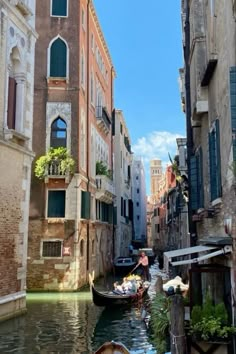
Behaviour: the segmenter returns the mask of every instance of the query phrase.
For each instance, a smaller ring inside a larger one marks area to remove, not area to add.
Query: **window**
[[[52,123],[51,128],[51,132],[50,147],[56,148],[59,147],[66,147],[67,145],[67,127],[65,121],[59,117]]]
[[[220,149],[220,145],[219,124],[219,120],[217,119],[214,124],[210,133],[209,134],[209,151],[210,173],[210,179],[211,197],[211,201],[212,201],[220,197],[221,197],[221,170]]]
[[[90,219],[90,207],[91,197],[91,193],[87,191],[81,191],[81,218],[84,219]]]
[[[90,85],[90,99],[92,104],[94,104],[94,97],[95,99],[94,90],[94,77],[93,70],[91,73],[91,77],[90,82],[91,80]]]
[[[137,188],[137,194],[139,194],[139,188]]]
[[[136,180],[140,179],[139,178],[139,176],[136,176]]]
[[[60,241],[43,241],[42,248],[42,257],[61,257],[62,255],[62,242]]]
[[[81,240],[80,243],[80,256],[83,257],[84,255],[84,240]]]
[[[120,133],[123,134],[123,126],[120,122]]]
[[[203,176],[203,165],[202,154],[202,150],[203,149],[199,148],[196,153],[195,156],[191,157],[190,163],[190,167],[191,173],[190,172],[191,180],[191,206],[193,210],[196,210],[204,207],[204,197]]]
[[[15,129],[16,108],[16,81],[14,78],[10,77],[9,76],[8,91],[8,102],[7,121],[8,129]]]
[[[92,32],[91,37],[91,48],[94,53],[94,36]]]
[[[66,17],[67,15],[67,0],[51,0],[51,15],[53,16],[62,17]]]
[[[81,83],[84,88],[85,86],[85,60],[84,51],[82,51],[81,60]]]
[[[83,29],[85,30],[85,13],[83,8],[82,10],[81,17],[81,21]]]
[[[65,216],[65,198],[66,194],[65,190],[48,190],[48,204],[47,217],[59,217],[64,218]]]
[[[58,38],[52,43],[50,50],[50,77],[66,77],[67,69],[67,48],[66,44],[62,39]]]
[[[121,216],[124,216],[124,208],[123,197],[121,197]]]
[[[140,218],[139,214],[138,216],[137,214],[137,220],[141,219]]]
[[[136,202],[136,206],[139,207],[139,202]]]

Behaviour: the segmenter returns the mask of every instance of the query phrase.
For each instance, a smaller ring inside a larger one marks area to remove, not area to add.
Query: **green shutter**
[[[221,162],[220,145],[220,135],[219,120],[217,119],[215,123],[216,125],[216,172],[217,192],[217,197],[221,197],[222,193],[221,178]]]
[[[52,0],[52,15],[55,16],[67,16],[67,0]]]
[[[48,211],[47,216],[50,217],[65,217],[65,191],[50,191],[49,189],[48,194]]]
[[[190,194],[191,206],[192,210],[197,210],[198,208],[198,198],[197,173],[197,158],[196,156],[192,156],[190,160],[190,175],[191,185]]]
[[[113,223],[113,206],[114,205],[110,204],[108,206],[108,223],[111,224]]]
[[[204,192],[203,175],[203,161],[202,152],[202,148],[200,148],[198,153],[197,160],[198,179],[198,208],[203,208],[204,206]]]
[[[90,192],[86,191],[81,191],[81,218],[89,220],[90,218]]]
[[[217,198],[217,193],[216,168],[216,141],[215,130],[213,130],[213,131],[209,133],[209,153],[210,171],[210,181],[211,197],[211,201],[212,201]]]
[[[232,130],[233,144],[233,160],[236,161],[236,66],[230,68],[230,98],[231,118]]]
[[[50,77],[66,77],[67,56],[67,48],[65,42],[59,38],[53,42],[51,46],[50,59]]]

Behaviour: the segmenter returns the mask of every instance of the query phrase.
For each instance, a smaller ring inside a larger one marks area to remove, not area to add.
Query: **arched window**
[[[80,245],[80,256],[83,257],[84,253],[84,240],[81,240]]]
[[[58,38],[52,43],[50,50],[50,77],[66,77],[67,69],[67,48],[66,44],[62,39]]]
[[[67,147],[67,126],[64,120],[59,117],[55,120],[54,120],[51,126],[51,130],[50,147],[56,148],[59,147]]]

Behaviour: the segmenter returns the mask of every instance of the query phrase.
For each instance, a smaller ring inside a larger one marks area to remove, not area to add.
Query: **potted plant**
[[[112,179],[112,171],[109,169],[108,169],[106,164],[102,161],[97,161],[96,164],[96,175],[104,175],[111,179]]]
[[[74,160],[70,155],[67,149],[63,147],[59,147],[57,148],[50,148],[46,155],[41,156],[36,160],[35,165],[34,173],[37,178],[42,179],[51,174],[65,175],[69,173],[70,174],[74,173],[75,162]]]
[[[213,301],[208,293],[202,307],[198,305],[193,306],[191,317],[189,333],[194,341],[220,342],[228,342],[232,334],[236,333],[236,328],[230,325],[229,324],[228,316],[226,308],[223,302],[213,306]]]

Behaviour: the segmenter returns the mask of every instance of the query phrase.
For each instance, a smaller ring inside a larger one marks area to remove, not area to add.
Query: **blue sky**
[[[183,66],[181,25],[180,0],[175,0],[170,3],[159,0],[150,0],[146,2],[139,0],[93,0],[96,10],[117,74],[115,82],[115,108],[122,109],[130,133],[133,151],[138,156],[142,156],[145,164],[147,193],[149,194],[150,183],[149,168],[149,160],[153,158],[159,158],[163,160],[163,168],[168,161],[168,152],[173,156],[176,151],[176,137],[185,136],[185,118],[181,109],[178,76],[178,69]]]

